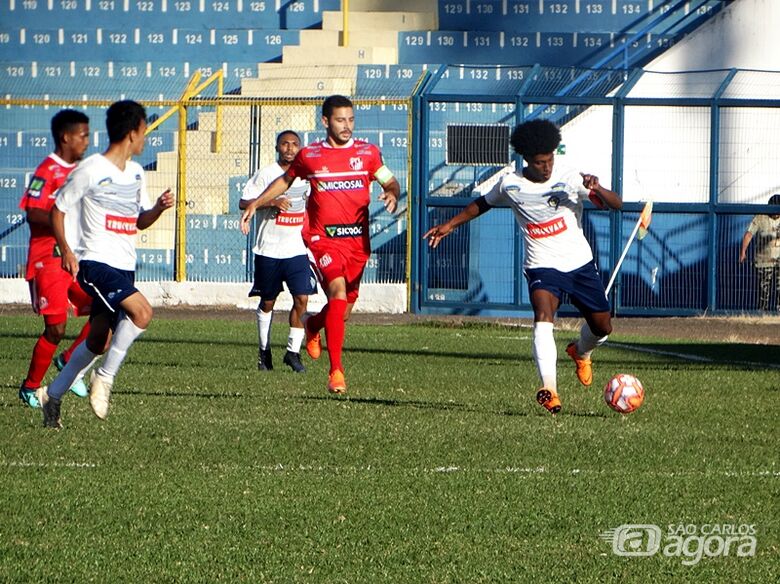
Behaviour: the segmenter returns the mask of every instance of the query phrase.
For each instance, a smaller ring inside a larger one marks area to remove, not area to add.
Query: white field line
[[[15,461],[0,461],[0,466],[24,468],[97,468],[97,463],[81,462],[37,462]]]
[[[560,476],[564,475],[569,476],[585,475],[590,476],[622,476],[627,473],[592,469],[551,469],[544,467],[530,467],[510,466],[497,468],[483,467],[472,467],[449,465],[426,468],[414,467],[408,468],[367,466],[341,466],[286,464],[279,463],[271,465],[213,464],[200,465],[201,470],[209,472],[231,470],[246,470],[267,473],[361,474],[377,474],[399,472],[412,475],[427,474],[511,474],[523,476],[546,475]],[[717,470],[693,471],[678,470],[672,471],[649,471],[638,473],[654,477],[707,477],[750,478],[759,477],[780,478],[780,470],[757,470],[751,471],[739,471]],[[630,470],[631,474],[637,474],[636,470]]]
[[[287,464],[253,465],[221,463],[223,464],[200,464],[200,470],[207,472],[230,470],[245,470],[269,473],[371,474],[392,473],[398,471],[409,474],[511,474],[523,476],[544,475],[585,475],[592,476],[596,475],[609,476],[626,474],[621,472],[606,471],[595,469],[551,469],[544,467],[532,467],[510,466],[497,468],[483,467],[470,467],[450,465],[425,468],[414,467],[410,468],[363,466],[345,466]],[[667,472],[661,471],[648,471],[639,473],[656,477],[687,477],[696,476],[709,477],[748,478],[761,477],[780,478],[780,470],[729,471],[721,470],[692,471],[676,470]],[[97,468],[97,463],[77,462],[46,462],[2,461],[0,465],[11,468]],[[637,474],[632,469],[631,474]]]

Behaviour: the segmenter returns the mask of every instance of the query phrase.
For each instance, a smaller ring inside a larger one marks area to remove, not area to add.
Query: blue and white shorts
[[[121,270],[100,262],[83,260],[79,262],[78,282],[81,286],[93,299],[91,313],[92,317],[105,313],[119,314],[121,310],[120,305],[122,301],[138,291],[134,286],[135,272]]]
[[[308,255],[303,255],[281,259],[258,255],[254,256],[254,282],[248,296],[259,296],[264,300],[274,300],[282,290],[285,282],[291,295],[295,296],[304,295],[311,295],[316,293],[316,279],[309,262]]]
[[[594,260],[570,272],[563,272],[550,268],[540,268],[528,269],[524,271],[528,284],[529,294],[538,289],[547,290],[556,296],[560,302],[563,292],[567,293],[573,305],[581,311],[586,313],[609,312],[610,307],[600,275],[598,268]]]

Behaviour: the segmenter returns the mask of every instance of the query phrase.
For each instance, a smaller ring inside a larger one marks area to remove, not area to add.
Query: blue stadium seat
[[[410,95],[421,76],[424,69],[423,65],[418,64],[410,65],[402,65],[389,64],[385,65],[357,65],[356,95],[384,95],[395,96]]]
[[[172,29],[157,25],[152,27],[138,27],[134,29],[106,28],[61,28],[57,29],[25,28],[18,30],[0,30],[0,41],[7,38],[7,42],[0,42],[0,61],[60,61],[64,59],[78,61],[93,60],[98,53],[103,60],[115,62],[157,60],[163,54],[168,61],[201,60],[212,63],[215,53],[221,61],[266,62],[281,60],[283,45],[298,43],[299,35],[298,30],[260,30],[231,28],[202,30],[196,29]]]
[[[238,213],[224,215],[190,215],[186,218],[188,222],[187,241],[187,263],[188,279],[195,280],[226,281],[246,281],[246,276],[248,252],[247,247],[247,239],[237,227]]]
[[[33,169],[26,170],[22,169],[2,169],[0,172],[0,209],[4,214],[15,210],[19,210],[18,204],[30,178]]]
[[[170,249],[161,249],[141,248],[137,250],[136,277],[136,281],[163,280],[173,280],[174,276],[174,250]]]
[[[67,2],[15,2],[13,11],[7,1],[0,8],[3,21],[16,28],[27,26],[57,27],[87,22],[95,26],[116,27],[118,23],[131,22],[133,26],[155,26],[206,29],[216,27],[235,27],[238,22],[251,22],[251,29],[308,28],[322,22],[321,10],[338,10],[338,0],[319,0],[319,11],[315,12],[309,2],[288,2],[276,12],[274,2],[266,0],[239,2],[235,0],[224,0],[202,3],[196,0],[182,0],[164,3],[160,0],[149,0],[125,3],[120,0],[93,1],[88,8],[78,0]],[[291,27],[282,26],[283,21],[290,21]]]

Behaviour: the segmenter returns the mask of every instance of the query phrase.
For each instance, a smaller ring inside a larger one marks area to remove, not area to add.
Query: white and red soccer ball
[[[629,374],[621,373],[613,376],[607,383],[604,389],[604,399],[608,406],[614,410],[622,414],[631,413],[642,405],[644,398],[644,388],[640,380],[634,376]]]

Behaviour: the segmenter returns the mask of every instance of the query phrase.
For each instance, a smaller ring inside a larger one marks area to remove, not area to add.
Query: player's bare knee
[[[46,325],[43,336],[49,342],[55,345],[59,344],[64,337],[66,329],[66,324],[64,322],[53,325]]]

